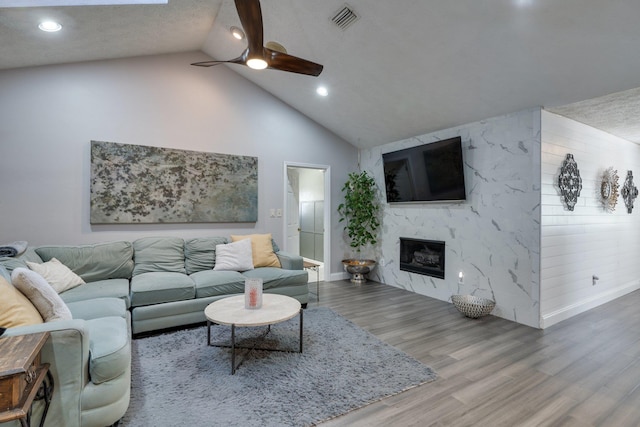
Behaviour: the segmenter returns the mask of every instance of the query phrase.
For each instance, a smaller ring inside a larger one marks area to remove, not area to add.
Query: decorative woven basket
[[[478,318],[489,314],[495,306],[495,302],[491,300],[471,295],[452,295],[451,299],[455,307],[465,316],[471,318]]]

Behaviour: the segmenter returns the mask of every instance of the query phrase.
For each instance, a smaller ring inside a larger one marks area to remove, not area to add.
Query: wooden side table
[[[53,378],[49,370],[49,363],[42,364],[40,356],[41,350],[49,336],[48,332],[0,338],[0,423],[16,420],[19,420],[22,426],[31,426],[31,407],[34,400],[45,399],[45,405],[40,422],[40,426],[44,425],[54,387]]]

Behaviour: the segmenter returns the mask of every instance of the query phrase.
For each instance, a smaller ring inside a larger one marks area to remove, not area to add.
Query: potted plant
[[[362,259],[361,254],[363,247],[377,244],[377,231],[380,226],[379,213],[380,207],[375,180],[366,171],[350,173],[342,189],[345,201],[338,206],[338,212],[340,216],[339,222],[345,222],[344,228],[350,240],[350,246],[356,251],[356,257],[348,259],[342,261],[346,271],[353,275],[351,281],[355,283],[365,282],[364,274],[368,274],[375,265],[375,260],[367,259]]]

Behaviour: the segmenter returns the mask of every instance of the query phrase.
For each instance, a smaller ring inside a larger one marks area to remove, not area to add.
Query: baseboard
[[[562,308],[547,314],[542,314],[540,322],[540,328],[544,329],[569,318],[625,295],[636,290],[640,289],[640,279],[629,284],[604,292]]]
[[[332,281],[349,280],[351,275],[345,272],[341,272],[337,273],[331,273],[329,276],[329,281]]]

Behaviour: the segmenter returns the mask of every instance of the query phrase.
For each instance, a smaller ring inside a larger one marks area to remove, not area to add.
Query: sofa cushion
[[[234,271],[221,271],[205,270],[190,275],[195,284],[196,290],[196,297],[199,298],[231,294],[244,293],[244,288],[245,278],[241,273]]]
[[[55,257],[77,274],[86,282],[120,278],[130,278],[133,270],[133,246],[130,242],[122,241],[76,246],[41,246],[35,250],[44,261],[48,261]]]
[[[228,243],[228,239],[224,237],[202,237],[200,238],[196,238],[185,241],[185,262],[186,274],[192,274],[201,271],[214,269],[216,254],[216,246],[220,244],[224,244]]]
[[[0,277],[4,278],[6,281],[10,283],[11,281],[11,276],[9,271],[1,264],[0,265]]]
[[[250,240],[242,240],[240,241],[216,246],[216,262],[214,268],[215,271],[244,271],[253,269],[252,250]]]
[[[123,300],[128,309],[130,306],[130,292],[128,279],[110,279],[106,280],[101,280],[87,283],[61,293],[60,296],[66,303],[91,300],[97,298],[117,298]]]
[[[50,259],[52,260],[42,263],[26,262],[29,268],[39,274],[59,293],[63,292],[85,283],[83,279],[76,274],[65,265],[55,258]]]
[[[43,261],[33,248],[29,247],[25,252],[18,257],[0,257],[0,264],[10,273],[16,268],[28,268],[26,262],[29,261],[33,262],[42,263]]]
[[[253,264],[254,268],[263,267],[281,267],[278,257],[275,254],[272,242],[272,235],[270,234],[235,235],[231,235],[231,241],[236,242],[245,239],[251,240]]]
[[[148,273],[138,274],[131,279],[131,306],[135,307],[168,302],[186,300],[195,298],[195,285],[192,279],[188,276],[180,273],[168,272],[150,272]]]
[[[9,328],[20,326],[24,326],[42,323],[44,321],[38,311],[28,299],[18,290],[3,277],[0,277],[0,327]]]
[[[270,289],[295,285],[299,285],[308,281],[308,272],[305,270],[287,270],[279,268],[268,267],[264,267],[241,273],[246,278],[263,278],[263,289]]]
[[[184,239],[173,237],[148,237],[139,239],[133,242],[135,266],[134,264],[133,276],[151,272],[172,272],[185,274]]]
[[[45,322],[60,320],[68,320],[72,319],[71,313],[65,303],[50,285],[46,281],[42,276],[35,272],[25,268],[15,268],[12,273],[12,284],[21,292],[25,295],[36,308]]]
[[[87,327],[89,331],[90,351],[89,371],[92,384],[98,384],[116,378],[126,372],[131,362],[130,340],[127,322],[125,318],[113,316],[87,320]]]

